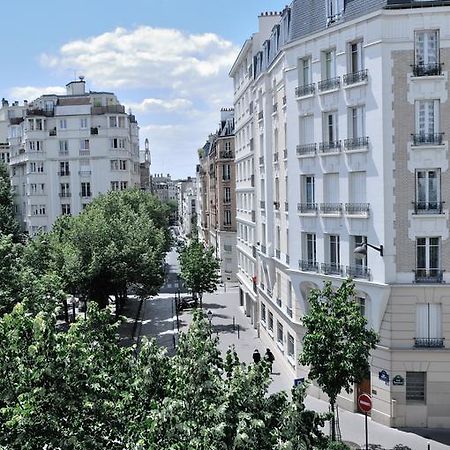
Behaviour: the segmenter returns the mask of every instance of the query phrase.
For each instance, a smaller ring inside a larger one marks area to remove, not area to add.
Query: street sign
[[[305,382],[305,378],[303,377],[299,378],[294,379],[294,386],[297,386],[303,384]]]
[[[358,398],[358,405],[361,411],[362,411],[367,414],[372,408],[372,402],[371,397],[367,394],[361,394]]]

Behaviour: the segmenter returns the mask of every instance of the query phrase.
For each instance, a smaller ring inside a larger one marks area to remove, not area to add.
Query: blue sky
[[[152,173],[171,173],[175,178],[194,175],[198,147],[202,146],[208,134],[214,130],[219,120],[221,106],[232,106],[232,85],[227,76],[229,68],[244,40],[257,29],[257,15],[263,11],[281,10],[286,3],[275,0],[230,0],[223,2],[215,0],[81,0],[65,2],[58,0],[15,0],[1,3],[2,23],[0,34],[2,67],[0,71],[0,96],[11,100],[31,100],[41,93],[61,92],[65,84],[77,75],[85,75],[88,89],[113,91],[137,116],[141,129],[141,147],[145,138],[149,137],[152,154]]]

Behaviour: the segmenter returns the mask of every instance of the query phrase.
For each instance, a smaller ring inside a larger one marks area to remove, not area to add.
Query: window
[[[316,234],[314,233],[306,233],[305,236],[305,253],[304,255],[306,260],[309,265],[315,265],[316,263]]]
[[[442,305],[440,304],[428,303],[416,304],[416,347],[419,346],[423,347],[440,346],[442,345]]]
[[[61,183],[60,186],[60,196],[63,197],[70,197],[70,187],[69,183]]]
[[[287,353],[288,357],[293,358],[295,357],[295,341],[293,336],[289,333],[287,335]]]
[[[124,138],[115,138],[111,139],[111,148],[116,149],[125,149],[126,147],[126,142]]]
[[[311,57],[304,57],[306,58],[299,59],[298,67],[299,73],[298,72],[299,80],[299,86],[304,86],[308,85],[312,83],[312,70]]]
[[[68,140],[60,140],[59,143],[59,152],[62,153],[67,153],[69,149]]]
[[[361,171],[359,172],[349,172],[349,203],[354,205],[363,204],[366,202],[366,171]]]
[[[416,210],[440,210],[440,171],[438,168],[433,170],[420,170],[416,171]]]
[[[89,150],[90,146],[89,139],[84,139],[80,140],[80,150]]]
[[[223,180],[230,180],[231,178],[231,166],[228,164],[224,164],[222,167]]]
[[[406,372],[406,402],[418,402],[425,403],[425,390],[426,372]]]
[[[232,142],[226,141],[224,146],[225,150],[226,151],[230,151],[231,149],[231,143]]]
[[[84,197],[91,197],[91,189],[90,182],[82,182],[81,185],[81,196]]]
[[[116,191],[119,190],[119,181],[112,181],[111,184],[111,189],[112,191]]]
[[[265,304],[261,302],[261,322],[265,323],[266,321],[266,308]]]
[[[126,181],[121,181],[120,184],[120,190],[124,190],[128,188],[128,182]]]
[[[69,165],[69,161],[61,161],[60,164],[60,175],[62,176],[66,176],[70,175]]]
[[[336,110],[331,112],[327,112],[323,114],[323,138],[324,142],[334,142],[338,140],[337,114]]]
[[[417,238],[416,243],[416,271],[418,277],[431,278],[440,276],[440,237],[423,237],[421,238]]]
[[[273,313],[269,311],[268,314],[268,329],[273,332],[274,323],[273,314]]]
[[[277,342],[282,346],[284,345],[284,341],[283,337],[284,331],[283,326],[278,320],[277,323]]]
[[[301,116],[299,119],[299,141],[300,145],[310,144],[314,142],[314,115],[308,115],[306,116]]]
[[[224,202],[227,203],[231,202],[231,188],[229,187],[225,187],[224,190]]]
[[[358,106],[354,107],[348,109],[348,134],[349,138],[354,139],[366,136],[365,135],[365,110],[364,106]]]
[[[366,299],[363,297],[357,297],[357,303],[359,304],[360,314],[364,317],[366,317]]]
[[[358,41],[349,43],[348,48],[348,73],[355,73],[363,70],[363,66],[362,49],[363,51],[362,45],[363,45],[362,41]]]
[[[127,161],[125,160],[119,160],[119,169],[122,170],[127,170]]]
[[[415,64],[427,66],[428,65],[433,65],[439,62],[439,36],[437,30],[432,30],[428,31],[415,31]]]
[[[64,215],[71,215],[71,208],[70,204],[62,204],[61,207],[61,214]]]
[[[34,215],[46,215],[46,206],[44,205],[31,205],[31,214]]]
[[[110,162],[110,166],[112,171],[117,171],[119,168],[119,161],[117,160],[111,160]]]
[[[67,120],[65,119],[60,119],[59,122],[59,128],[62,129],[67,129]]]
[[[416,134],[422,135],[424,136],[428,135],[432,135],[439,132],[440,129],[439,124],[439,120],[440,100],[421,100],[415,102],[416,112]]]
[[[322,80],[328,80],[332,79],[336,77],[336,72],[335,51],[333,48],[322,53]]]
[[[118,119],[118,124],[119,128],[124,128],[125,126],[125,117],[121,116],[119,116]]]
[[[224,225],[228,226],[231,225],[232,220],[231,219],[231,211],[229,210],[224,210]]]
[[[33,195],[44,195],[45,193],[45,184],[43,183],[31,183],[30,186],[30,194]]]
[[[290,317],[292,317],[292,305],[293,307],[292,300],[292,285],[291,281],[288,281],[287,298],[286,307],[287,311],[287,315]]]
[[[228,253],[231,253],[232,251],[232,245],[226,244],[224,244],[223,247],[224,251]]]
[[[29,165],[29,173],[36,173],[37,171],[37,163],[35,162],[30,162]]]
[[[332,212],[332,205],[338,205],[340,200],[339,195],[339,173],[327,173],[323,175],[323,195],[325,206],[325,211],[328,205],[328,212]]]
[[[332,267],[336,269],[338,269],[340,265],[340,237],[337,235],[330,235],[329,238],[329,262]]]
[[[88,119],[86,118],[81,118],[80,121],[80,128],[82,129],[86,129],[88,126]]]
[[[315,200],[315,180],[314,176],[310,175],[305,175],[303,176],[302,177],[302,187],[301,185],[302,190],[301,195],[302,193],[302,199],[303,203],[308,203],[306,204],[310,205],[314,204]]]
[[[28,147],[29,151],[34,151],[38,152],[43,150],[43,142],[41,141],[28,141]]]
[[[37,162],[36,165],[37,173],[44,173],[44,163],[42,160],[41,162]]]
[[[328,24],[332,23],[339,19],[342,15],[344,11],[344,0],[326,0],[327,8],[327,14]]]
[[[110,116],[109,119],[109,126],[112,128],[114,128],[118,126],[118,123],[117,116]]]

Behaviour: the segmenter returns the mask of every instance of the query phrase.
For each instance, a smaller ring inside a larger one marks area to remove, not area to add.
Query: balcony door
[[[415,34],[415,61],[417,65],[424,65],[435,64],[439,62],[439,53],[438,34],[438,30],[432,30],[430,31],[417,31]]]
[[[422,136],[428,136],[433,135],[439,132],[439,100],[422,100],[416,102],[416,133]]]
[[[440,237],[423,237],[421,238],[417,238],[416,245],[416,278],[423,279],[438,279],[440,276]]]
[[[416,198],[417,200],[416,209],[426,211],[430,210],[433,211],[439,209],[440,201],[440,172],[438,168],[434,170],[420,170],[416,172]]]

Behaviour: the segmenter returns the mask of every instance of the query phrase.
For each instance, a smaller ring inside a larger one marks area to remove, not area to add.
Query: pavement
[[[128,305],[127,315],[131,318],[124,325],[123,331],[124,335],[134,328],[136,332],[135,341],[139,341],[139,336],[152,336],[171,353],[175,351],[179,333],[187,330],[191,321],[191,312],[187,310],[180,312],[178,319],[178,327],[174,304],[175,294],[181,287],[175,274],[178,270],[176,256],[168,254],[169,274],[168,281],[158,296],[145,300],[139,313],[138,322],[135,326],[133,318],[138,314],[139,304],[138,299],[131,299]],[[250,324],[239,305],[238,287],[229,284],[221,287],[214,294],[204,294],[203,306],[206,311],[211,311],[213,332],[219,337],[219,348],[224,355],[230,346],[234,346],[241,362],[252,363],[252,354],[256,347],[263,356],[266,347]],[[450,430],[418,429],[401,430],[388,427],[369,420],[369,449],[392,449],[397,445],[400,450],[450,450]],[[353,448],[365,448],[364,415],[339,409],[341,435],[343,441],[356,444]],[[283,370],[279,361],[275,360],[273,367],[272,382],[269,389],[269,393],[284,391],[290,392],[294,379]],[[320,412],[328,412],[328,403],[308,395],[305,402],[308,408]]]

